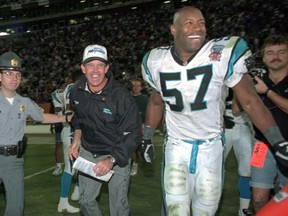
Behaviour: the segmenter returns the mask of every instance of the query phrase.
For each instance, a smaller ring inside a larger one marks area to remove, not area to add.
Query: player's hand
[[[150,139],[148,140],[143,139],[142,142],[140,150],[141,154],[141,155],[143,158],[147,163],[151,163],[153,162],[154,148],[154,147],[151,140]]]
[[[285,141],[278,143],[273,146],[275,150],[275,154],[276,158],[280,163],[286,167],[288,167],[288,141]]]

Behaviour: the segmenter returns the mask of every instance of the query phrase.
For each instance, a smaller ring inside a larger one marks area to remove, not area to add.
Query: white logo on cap
[[[88,53],[87,54],[91,53],[95,53],[99,52],[103,54],[104,55],[105,55],[105,51],[104,50],[100,48],[95,47],[92,49],[88,50]]]
[[[98,59],[107,62],[107,52],[106,48],[100,45],[90,45],[86,47],[84,52],[83,55],[83,62],[95,59]]]

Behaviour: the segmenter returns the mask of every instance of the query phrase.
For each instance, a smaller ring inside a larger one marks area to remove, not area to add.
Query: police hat
[[[6,52],[0,56],[0,70],[13,70],[22,71],[22,64],[21,60],[18,55],[17,55],[13,52]]]

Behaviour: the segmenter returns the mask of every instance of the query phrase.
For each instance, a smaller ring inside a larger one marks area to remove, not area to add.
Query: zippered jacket
[[[108,81],[107,83],[100,93],[92,93],[88,90],[86,77],[82,77],[75,85],[70,95],[70,103],[73,108],[75,113],[72,119],[72,124],[75,129],[81,129],[82,134],[81,143],[82,147],[86,150],[97,156],[104,155],[112,155],[116,160],[116,164],[122,167],[127,165],[133,153],[141,142],[142,133],[141,132],[141,119],[139,111],[134,99],[126,87],[115,80],[109,72],[107,72]]]

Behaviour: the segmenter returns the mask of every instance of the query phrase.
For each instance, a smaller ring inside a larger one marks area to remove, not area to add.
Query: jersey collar
[[[190,62],[202,48],[207,42],[207,40],[205,40],[205,41],[202,45],[198,50],[198,51],[195,52],[188,60],[184,62],[180,59],[175,47],[175,45],[172,46],[170,50],[172,55],[172,56],[177,63],[183,66],[185,66],[189,64]]]

